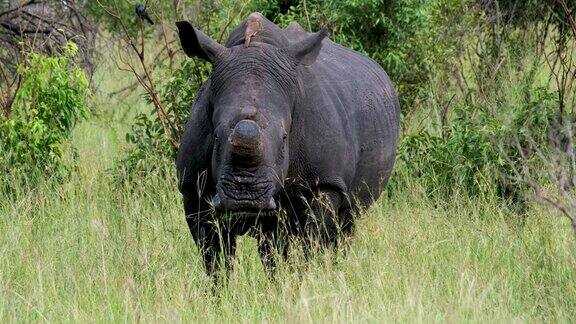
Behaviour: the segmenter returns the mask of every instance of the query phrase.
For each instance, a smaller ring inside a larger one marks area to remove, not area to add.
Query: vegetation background
[[[576,317],[576,171],[573,124],[576,105],[576,0],[459,0],[213,0],[147,1],[147,8],[156,24],[151,27],[137,19],[132,1],[9,1],[0,1],[0,317],[1,321],[164,322],[347,322],[356,321],[463,322],[572,322]],[[386,194],[359,218],[359,228],[347,253],[320,253],[307,265],[296,248],[290,261],[281,265],[275,281],[264,274],[253,239],[243,238],[228,284],[215,288],[205,273],[186,226],[176,184],[173,157],[196,91],[210,73],[209,64],[184,58],[175,34],[174,20],[187,19],[220,42],[252,11],[259,11],[281,26],[297,20],[308,31],[328,27],[333,40],[367,54],[383,66],[395,83],[402,103],[402,135],[395,172]]]

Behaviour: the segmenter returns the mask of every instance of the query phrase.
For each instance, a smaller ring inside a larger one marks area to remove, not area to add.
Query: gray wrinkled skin
[[[184,133],[178,154],[177,167],[180,189],[183,196],[186,218],[193,237],[199,247],[208,271],[213,271],[221,251],[227,258],[234,255],[237,236],[248,233],[256,236],[264,263],[273,268],[272,250],[278,248],[285,253],[289,237],[300,237],[312,245],[326,246],[336,244],[339,237],[352,234],[354,220],[352,215],[359,207],[367,207],[380,196],[393,169],[399,126],[399,103],[390,79],[380,66],[365,56],[330,41],[325,32],[307,33],[295,22],[283,30],[257,13],[253,13],[232,33],[225,46],[218,44],[186,22],[177,22],[182,47],[188,56],[201,58],[213,63],[213,73],[200,91]],[[247,23],[262,28],[246,41],[245,33]]]

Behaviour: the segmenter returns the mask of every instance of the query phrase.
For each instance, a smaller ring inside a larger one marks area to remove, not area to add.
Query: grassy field
[[[10,197],[0,192],[0,322],[137,322],[352,322],[402,321],[407,322],[570,322],[576,319],[576,246],[568,223],[554,213],[536,206],[530,208],[525,222],[496,201],[484,198],[453,197],[450,201],[431,202],[424,198],[416,182],[391,199],[383,198],[361,218],[357,233],[347,254],[319,255],[306,265],[297,255],[287,264],[281,264],[277,281],[271,281],[262,269],[253,238],[242,238],[237,259],[228,285],[214,293],[209,279],[204,273],[197,250],[189,236],[174,179],[151,175],[128,186],[115,186],[109,171],[122,156],[125,146],[123,138],[132,113],[125,114],[127,106],[137,105],[136,97],[124,102],[109,101],[103,96],[99,105],[106,108],[76,129],[73,142],[78,151],[78,169],[71,180],[59,185],[46,182],[31,190],[18,187]],[[166,168],[173,174],[171,163]]]
[[[254,239],[241,239],[238,258],[228,286],[213,294],[185,225],[179,197],[173,180],[151,177],[134,184],[134,189],[114,187],[107,172],[122,151],[122,125],[96,119],[80,125],[73,140],[79,151],[79,169],[74,178],[60,186],[45,184],[32,191],[21,190],[11,197],[0,197],[0,318],[4,322],[43,321],[116,322],[120,321],[213,322],[320,322],[379,321],[436,322],[548,321],[571,322],[576,318],[576,270],[575,245],[568,224],[546,210],[532,208],[524,225],[494,201],[456,198],[432,205],[421,198],[416,184],[395,199],[383,199],[363,216],[348,255],[318,256],[305,268],[298,257],[282,266],[276,283],[269,280],[259,262]]]

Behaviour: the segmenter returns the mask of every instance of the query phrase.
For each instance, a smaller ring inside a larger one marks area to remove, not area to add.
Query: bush
[[[69,168],[63,163],[63,157],[66,144],[77,121],[85,118],[89,111],[88,104],[91,97],[91,93],[88,80],[84,71],[73,64],[73,60],[77,52],[76,44],[69,43],[61,56],[49,57],[42,54],[30,54],[26,61],[18,68],[22,78],[22,83],[16,96],[11,115],[6,117],[0,117],[0,148],[3,152],[0,156],[0,173],[5,174],[11,173],[18,174],[17,178],[28,181],[40,176],[64,175]]]
[[[400,144],[397,175],[391,187],[396,190],[412,182],[419,182],[425,187],[429,197],[445,199],[454,194],[461,193],[469,196],[494,195],[514,202],[516,207],[524,207],[526,182],[518,178],[517,170],[548,168],[541,156],[547,156],[555,145],[551,139],[566,137],[558,134],[562,121],[571,117],[568,109],[563,109],[560,100],[561,85],[553,85],[554,76],[559,71],[550,71],[556,63],[545,65],[542,48],[543,44],[556,51],[564,49],[563,44],[557,37],[563,34],[561,29],[552,28],[554,21],[542,25],[540,14],[552,15],[547,9],[558,9],[547,4],[530,1],[516,7],[517,1],[474,1],[484,6],[484,11],[472,10],[471,20],[477,27],[466,31],[461,38],[462,46],[453,60],[454,66],[452,73],[436,73],[427,92],[430,96],[424,105],[426,125],[423,129],[410,130]],[[418,126],[405,120],[404,124],[407,129]],[[457,20],[448,21],[448,26],[457,24]],[[439,116],[438,121],[431,117],[435,112]]]
[[[518,200],[523,189],[522,185],[511,181],[512,168],[520,169],[527,163],[541,164],[532,150],[536,147],[545,151],[549,144],[549,139],[557,118],[556,111],[557,103],[553,93],[546,89],[538,88],[529,90],[529,95],[516,104],[511,100],[499,102],[498,109],[506,114],[493,114],[486,106],[472,107],[463,105],[454,112],[456,116],[443,132],[444,136],[436,135],[430,131],[424,131],[404,137],[399,146],[396,186],[405,187],[409,181],[418,181],[425,188],[429,197],[446,198],[457,193],[469,196],[488,195],[495,195],[505,199]]]
[[[165,129],[162,125],[158,115],[153,113],[141,113],[136,116],[135,123],[131,126],[131,131],[126,134],[126,139],[130,146],[127,156],[120,161],[115,173],[116,180],[121,182],[134,178],[142,177],[157,169],[159,165],[159,159],[163,163],[173,163],[177,151],[166,138]],[[175,133],[181,135],[184,127],[200,86],[207,80],[211,68],[208,64],[194,60],[185,60],[160,86],[160,97],[165,106],[167,115],[173,120],[177,120]]]

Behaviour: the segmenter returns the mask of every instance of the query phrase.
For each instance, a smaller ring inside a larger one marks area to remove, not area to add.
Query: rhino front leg
[[[197,246],[202,257],[206,272],[210,275],[217,275],[223,263],[227,274],[231,270],[231,266],[236,252],[236,235],[225,230],[220,229],[213,224],[202,223],[198,224],[192,220],[188,222],[189,227],[193,238]],[[221,258],[223,252],[225,258]]]
[[[320,191],[311,202],[307,219],[305,226],[305,231],[308,239],[312,241],[312,246],[316,246],[322,248],[336,245],[338,236],[340,231],[338,219],[338,213],[341,203],[341,196],[338,192],[330,190]]]
[[[273,275],[276,268],[277,256],[280,255],[286,260],[288,253],[288,241],[284,231],[280,228],[278,219],[268,220],[260,225],[260,232],[258,236],[258,249],[262,263],[269,274]]]
[[[223,251],[225,256],[224,263],[228,271],[236,250],[236,236],[225,228],[217,224],[210,212],[210,208],[205,199],[194,199],[184,196],[184,203],[186,214],[186,220],[191,234],[197,246],[202,257],[206,272],[210,275],[216,275],[220,269],[221,257]]]

